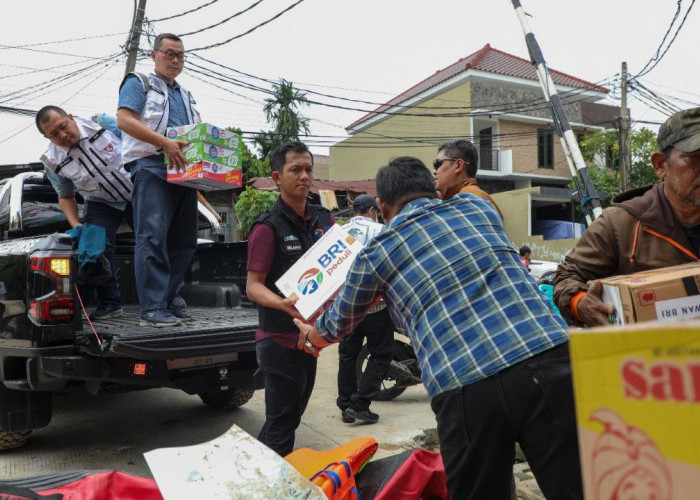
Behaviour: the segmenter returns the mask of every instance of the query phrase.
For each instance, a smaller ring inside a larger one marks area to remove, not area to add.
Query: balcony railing
[[[489,149],[479,148],[479,160],[478,169],[488,171],[493,171],[497,172],[500,171],[499,162],[499,149]]]

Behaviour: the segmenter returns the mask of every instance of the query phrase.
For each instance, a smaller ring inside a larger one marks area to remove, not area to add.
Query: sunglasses
[[[455,161],[458,159],[456,158],[451,158],[448,157],[444,158],[436,158],[433,163],[433,168],[437,171],[445,161]]]

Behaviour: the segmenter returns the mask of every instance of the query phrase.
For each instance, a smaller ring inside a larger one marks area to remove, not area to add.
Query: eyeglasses
[[[155,51],[163,53],[165,57],[171,60],[175,58],[177,58],[178,61],[183,62],[187,59],[187,55],[183,52],[184,53],[178,53],[171,50],[168,50],[164,51],[159,49],[155,49]]]
[[[445,161],[455,161],[458,159],[456,158],[451,158],[448,157],[444,158],[436,158],[433,163],[433,168],[437,171]]]

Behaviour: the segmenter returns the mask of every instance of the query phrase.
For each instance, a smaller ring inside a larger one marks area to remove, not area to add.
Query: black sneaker
[[[353,423],[355,422],[355,418],[347,414],[347,408],[344,410],[342,410],[342,422],[345,423]]]
[[[96,321],[110,319],[119,317],[123,316],[123,310],[121,306],[117,304],[100,305],[94,312],[89,315],[89,319],[92,321]]]
[[[168,312],[177,318],[182,322],[190,321],[193,319],[190,313],[187,312],[187,308],[186,303],[181,297],[175,297],[171,303],[168,307]]]
[[[342,416],[351,418],[354,420],[358,420],[365,423],[372,424],[377,423],[379,419],[379,415],[370,411],[369,409],[361,411],[351,408],[347,408]]]

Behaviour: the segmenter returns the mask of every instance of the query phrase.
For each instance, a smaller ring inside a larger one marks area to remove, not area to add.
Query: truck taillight
[[[69,255],[57,255],[50,252],[38,252],[31,257],[29,263],[30,272],[35,274],[44,285],[38,285],[30,288],[39,296],[29,297],[29,313],[38,321],[44,323],[72,321],[75,311],[75,303],[72,289],[71,270],[71,260]]]

